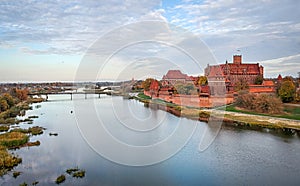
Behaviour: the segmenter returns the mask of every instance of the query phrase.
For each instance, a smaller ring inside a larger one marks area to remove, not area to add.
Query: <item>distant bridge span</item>
[[[103,94],[111,95],[111,93],[110,92],[98,91],[88,91],[86,92],[42,92],[32,93],[28,93],[29,96],[34,96],[34,95],[38,96],[45,95],[46,97],[46,99],[48,99],[48,95],[70,95],[72,101],[73,98],[73,95],[78,94],[85,95],[85,99],[87,99],[87,95],[90,94],[98,95],[99,99],[100,97],[100,95]]]

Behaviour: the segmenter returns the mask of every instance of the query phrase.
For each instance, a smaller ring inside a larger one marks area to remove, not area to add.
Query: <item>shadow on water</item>
[[[250,131],[248,130],[255,131],[261,133],[271,134],[278,137],[285,139],[289,139],[297,137],[300,138],[300,131],[292,129],[285,128],[275,129],[267,128],[256,126],[240,126],[242,125],[234,126],[226,124],[222,124],[222,129],[229,130],[233,130],[240,133]]]

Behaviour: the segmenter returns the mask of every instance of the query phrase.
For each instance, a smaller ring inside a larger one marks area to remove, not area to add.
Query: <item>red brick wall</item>
[[[176,104],[185,106],[202,107],[209,108],[219,106],[226,104],[229,104],[233,102],[233,97],[225,97],[227,98],[219,97],[200,97],[197,95],[176,95],[170,96],[165,94],[163,95],[161,94],[157,97],[158,96],[154,96],[151,98],[156,98],[162,99],[168,102],[171,102]],[[151,96],[150,92],[144,91],[144,94],[150,96]]]

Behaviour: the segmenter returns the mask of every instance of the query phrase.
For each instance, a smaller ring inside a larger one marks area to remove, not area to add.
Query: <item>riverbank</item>
[[[212,109],[200,109],[196,108],[177,105],[173,103],[166,102],[162,100],[156,99],[151,99],[150,97],[143,94],[138,94],[140,95],[133,97],[142,102],[147,106],[153,107],[164,110],[173,114],[180,117],[184,117],[190,119],[208,122],[210,120],[215,119],[219,121],[222,120],[224,124],[228,125],[245,127],[249,128],[258,128],[279,129],[288,133],[293,133],[296,131],[300,131],[300,121],[296,120],[289,119],[269,116],[261,116],[249,114],[232,112],[228,111]]]
[[[27,129],[11,129],[10,125],[17,124],[24,122],[31,124],[33,120],[32,119],[33,117],[22,120],[16,119],[18,115],[25,115],[26,110],[32,109],[31,108],[30,104],[35,103],[41,102],[44,100],[41,98],[29,98],[25,101],[21,102],[16,105],[5,111],[0,113],[0,126],[1,130],[0,139],[0,176],[5,174],[16,166],[22,162],[22,158],[15,155],[9,152],[8,150],[11,149],[19,148],[27,146],[36,146],[40,144],[40,141],[33,142],[29,142],[30,136],[33,135],[37,135],[42,134],[44,129],[40,127],[31,127]]]

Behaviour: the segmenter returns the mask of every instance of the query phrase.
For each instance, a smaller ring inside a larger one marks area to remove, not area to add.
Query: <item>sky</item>
[[[146,0],[105,1],[81,0],[68,1],[56,0],[0,0],[0,82],[65,81],[94,81],[124,79],[141,79],[150,76],[160,78],[169,69],[179,69],[188,74],[195,75],[202,75],[206,64],[223,63],[227,60],[232,62],[232,55],[238,53],[243,55],[243,62],[259,63],[265,67],[265,77],[275,77],[279,74],[297,76],[300,62],[300,0],[255,0],[251,1],[233,0],[176,0],[172,1]]]

